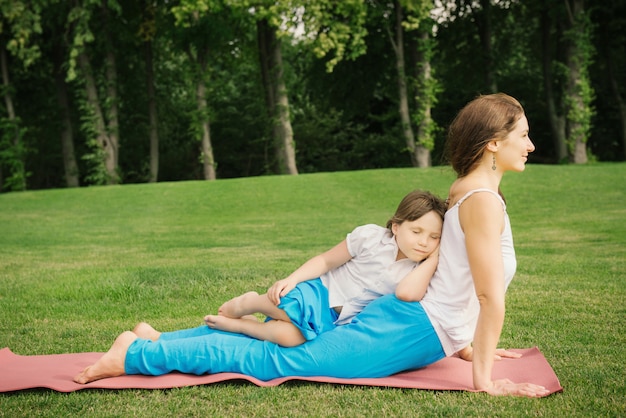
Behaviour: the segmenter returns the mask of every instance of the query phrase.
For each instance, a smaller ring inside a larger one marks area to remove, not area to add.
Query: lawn
[[[247,290],[263,291],[310,257],[333,246],[358,224],[385,223],[403,196],[416,187],[444,196],[454,176],[448,168],[393,169],[223,180],[81,188],[2,194],[0,203],[0,346],[25,355],[107,350],[116,335],[143,320],[164,331],[195,326],[225,300]],[[44,389],[0,395],[0,416],[378,416],[626,416],[626,163],[577,166],[528,165],[526,172],[506,175],[502,186],[512,223],[518,258],[518,272],[507,294],[507,314],[501,347],[539,347],[557,374],[565,391],[543,399],[497,398],[478,393],[428,391],[302,383],[289,383],[273,388],[260,388],[248,383],[234,382],[167,390],[86,390],[65,394]]]

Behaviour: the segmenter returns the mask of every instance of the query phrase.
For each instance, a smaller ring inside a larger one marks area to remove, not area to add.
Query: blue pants
[[[247,336],[214,330],[205,325],[192,329],[165,333],[155,342],[148,340],[138,339],[132,343],[128,350],[125,361],[125,374],[161,375],[174,371],[198,375],[225,372],[241,373],[265,380],[286,376],[327,376],[345,378],[368,377],[383,377],[407,370],[420,368],[437,361],[445,356],[438,338],[427,316],[419,302],[401,302],[393,295],[386,295],[370,303],[351,323],[320,334],[317,338],[295,347],[282,347],[272,343],[251,338]]]
[[[329,299],[328,290],[319,278],[306,281],[300,283],[286,295],[282,297],[278,308],[283,309],[293,323],[300,331],[306,340],[311,340],[315,338],[320,334],[336,328],[335,322],[339,316],[334,309],[329,306]]]

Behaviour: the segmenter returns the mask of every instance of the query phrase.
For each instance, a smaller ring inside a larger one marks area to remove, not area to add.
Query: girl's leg
[[[233,333],[244,334],[256,339],[272,342],[285,347],[291,347],[299,345],[306,341],[300,330],[290,322],[286,322],[281,320],[271,320],[264,322],[254,321],[243,318],[241,319],[227,317],[219,315],[208,315],[205,319],[208,327]]]
[[[248,292],[224,303],[218,310],[218,314],[230,318],[241,318],[249,314],[260,313],[268,317],[289,322],[290,320],[283,310],[279,308],[270,301],[266,294],[260,295],[255,292]]]

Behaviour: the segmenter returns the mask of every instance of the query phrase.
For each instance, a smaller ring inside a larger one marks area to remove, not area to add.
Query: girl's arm
[[[420,301],[426,292],[429,283],[437,267],[438,261],[438,247],[435,251],[404,277],[399,283],[396,288],[395,294],[398,299],[407,302]]]
[[[267,295],[271,301],[277,305],[280,303],[280,298],[285,295],[299,283],[319,277],[325,273],[338,267],[349,261],[352,257],[349,253],[346,240],[343,241],[331,249],[323,253],[312,258],[303,264],[286,278],[278,281],[268,289]]]

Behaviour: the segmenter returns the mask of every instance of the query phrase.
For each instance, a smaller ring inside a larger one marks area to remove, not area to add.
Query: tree
[[[61,130],[60,134],[61,138],[63,164],[64,170],[65,180],[67,187],[79,187],[80,183],[79,170],[75,152],[74,139],[74,129],[71,116],[72,111],[70,101],[70,89],[66,80],[66,72],[65,67],[67,55],[67,44],[63,36],[62,24],[58,21],[54,21],[53,17],[60,16],[60,21],[64,23],[65,15],[65,5],[61,3],[56,5],[57,16],[49,10],[50,14],[48,17],[48,34],[51,39],[52,58],[54,67],[54,77]]]
[[[562,80],[561,74],[554,74],[555,61],[556,39],[560,39],[562,35],[560,29],[555,36],[554,32],[559,28],[555,28],[553,10],[549,5],[544,3],[541,12],[541,33],[543,81],[547,108],[547,113],[550,125],[556,157],[557,161],[562,162],[568,157],[565,117],[561,100],[562,95],[560,91],[555,92],[555,84]],[[562,66],[557,66],[557,69],[562,69]]]
[[[97,0],[74,0],[73,7],[68,16],[68,22],[72,29],[72,40],[68,78],[82,83],[84,90],[84,100],[83,129],[93,150],[92,154],[82,157],[92,163],[91,172],[87,179],[98,184],[116,184],[120,182],[119,161],[119,123],[117,73],[115,51],[111,36],[112,29],[111,12],[118,13],[122,10],[116,1],[104,2]],[[102,65],[104,72],[97,75],[91,62],[92,56],[89,49],[96,39],[91,25],[96,25],[95,21],[102,24],[99,40],[103,46],[97,51],[105,57]],[[98,80],[99,76],[102,80],[103,88],[100,94]],[[77,80],[76,65],[80,76]]]
[[[432,28],[432,22],[429,29],[427,21],[433,5],[431,1],[395,0],[392,5],[395,16],[394,32],[389,29],[389,37],[396,59],[397,82],[398,88],[398,105],[403,135],[411,158],[412,165],[418,167],[427,167],[431,165],[430,151],[434,148],[433,134],[433,122],[431,116],[431,106],[436,101],[433,89],[432,71],[430,65],[431,45],[429,32]],[[410,50],[413,58],[414,77],[408,77],[406,68],[405,47],[407,43],[411,46]],[[409,104],[409,91],[414,91],[412,103],[414,108],[413,117]],[[405,42],[405,31],[412,35],[412,42]],[[416,140],[414,124],[418,133]]]
[[[229,57],[240,41],[237,34],[248,13],[245,9],[231,8],[224,2],[220,0],[182,0],[178,5],[174,6],[171,10],[175,18],[176,31],[174,35],[177,44],[184,49],[192,66],[192,72],[196,86],[197,116],[197,124],[196,128],[199,132],[201,147],[201,153],[205,179],[212,180],[216,178],[216,165],[211,140],[210,117],[210,108],[207,98],[207,91],[211,75],[213,71],[212,67],[218,67],[221,61],[228,61]]]
[[[567,67],[566,99],[567,119],[566,131],[568,138],[570,161],[576,163],[587,163],[586,143],[591,129],[591,121],[593,114],[592,102],[594,98],[594,93],[590,81],[589,72],[593,51],[591,40],[591,24],[588,13],[585,9],[583,0],[565,0],[565,6],[568,26],[564,34],[566,43],[565,54],[565,63]]]
[[[0,137],[0,191],[5,187],[15,190],[25,190],[28,173],[25,167],[26,150],[22,138],[25,130],[21,125],[20,119],[16,114],[9,71],[9,60],[8,53],[17,58],[26,69],[40,57],[40,50],[37,44],[32,41],[35,36],[41,33],[40,14],[41,10],[39,5],[20,0],[0,0],[0,70],[2,78],[2,94],[5,106],[6,118],[0,119],[3,133]],[[3,175],[3,166],[9,168],[9,176],[5,179]]]
[[[257,22],[257,31],[260,65],[265,94],[268,113],[273,128],[274,146],[278,173],[296,175],[298,172],[295,155],[295,145],[293,135],[293,130],[291,125],[289,100],[285,83],[281,44],[280,38],[276,37],[276,29],[272,28],[267,18],[260,18]]]
[[[148,99],[149,131],[150,153],[149,183],[158,181],[159,161],[159,146],[158,123],[157,104],[156,99],[154,73],[153,52],[153,40],[156,35],[156,22],[157,6],[152,2],[144,0],[142,3],[142,20],[139,31],[139,35],[143,41],[145,64],[146,69],[145,74]]]
[[[616,118],[606,118],[610,120],[616,120],[617,129],[605,129],[609,132],[616,131],[620,137],[621,159],[626,159],[626,87],[624,81],[626,77],[626,36],[623,29],[626,24],[626,3],[613,0],[595,4],[591,12],[593,13],[596,33],[595,42],[599,62],[597,67],[595,76],[601,87],[605,88],[604,92],[598,94],[598,98],[607,97],[606,102],[602,103],[608,111],[602,112],[609,116],[614,113]]]

